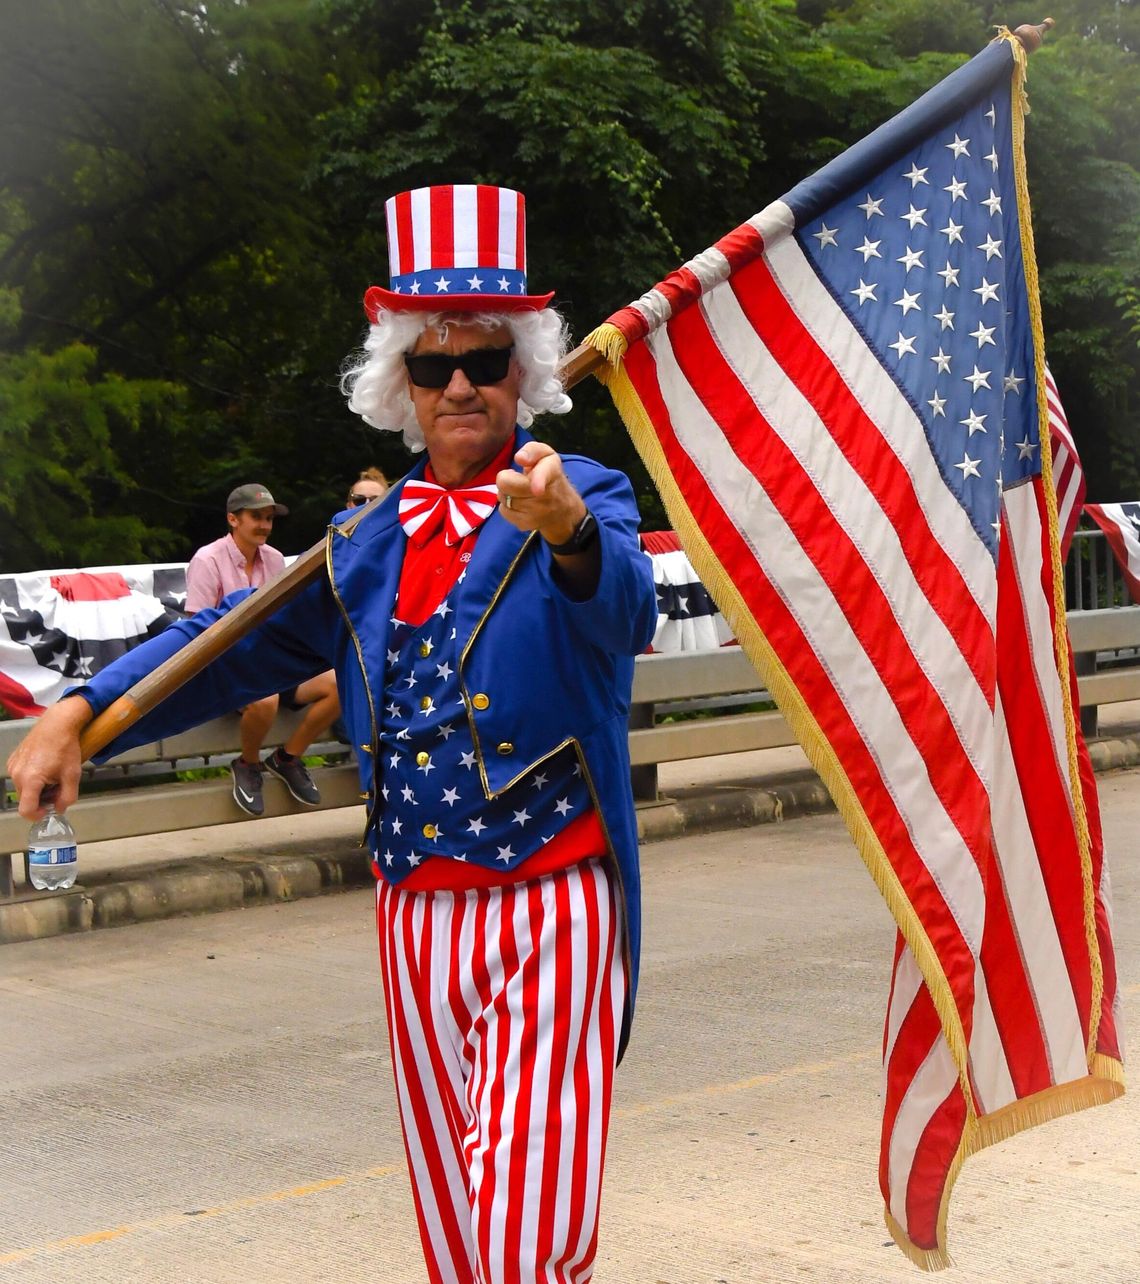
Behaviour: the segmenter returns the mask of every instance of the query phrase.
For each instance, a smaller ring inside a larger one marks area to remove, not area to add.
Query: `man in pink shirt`
[[[301,758],[308,746],[329,728],[341,712],[333,670],[327,670],[301,684],[292,691],[253,702],[241,709],[241,756],[231,764],[234,800],[251,816],[263,815],[262,772],[266,768],[282,779],[295,799],[307,805],[318,805],[321,796]],[[238,589],[258,588],[277,575],[286,565],[282,553],[268,544],[275,516],[285,516],[289,509],[275,502],[267,488],[253,482],[236,487],[227,498],[228,534],[196,551],[187,569],[186,610],[191,613],[217,606],[224,596]],[[306,710],[303,719],[285,743],[262,762],[260,751],[282,701],[289,708]]]

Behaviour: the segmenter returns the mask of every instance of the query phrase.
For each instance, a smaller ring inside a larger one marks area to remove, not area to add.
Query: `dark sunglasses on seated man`
[[[472,385],[491,385],[502,381],[508,374],[513,346],[475,349],[456,355],[442,353],[412,354],[405,355],[404,361],[412,383],[419,388],[443,389],[448,386],[455,371],[460,369]]]

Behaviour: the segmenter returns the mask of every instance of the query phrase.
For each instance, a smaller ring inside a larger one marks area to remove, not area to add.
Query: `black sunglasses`
[[[472,385],[491,385],[502,381],[508,375],[513,345],[470,350],[456,356],[440,353],[405,355],[404,361],[411,381],[417,388],[446,389],[456,369],[461,370]]]
[[[351,506],[360,506],[369,502],[374,497],[353,492],[349,496],[349,502]]]

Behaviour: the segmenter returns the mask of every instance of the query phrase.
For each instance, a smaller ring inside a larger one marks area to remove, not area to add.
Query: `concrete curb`
[[[62,934],[295,899],[373,883],[366,854],[355,846],[349,851],[332,850],[308,856],[269,856],[252,859],[203,858],[136,869],[126,879],[110,873],[63,893],[34,894],[0,904],[0,944],[12,944]],[[644,844],[704,832],[745,827],[834,811],[833,802],[817,775],[806,773],[771,787],[727,784],[638,807],[638,836]],[[1095,741],[1088,746],[1093,767],[1097,773],[1140,766],[1140,736]]]
[[[373,881],[366,854],[355,847],[347,852],[312,856],[266,857],[251,860],[202,858],[194,861],[160,865],[118,881],[113,874],[102,881],[79,885],[66,892],[35,894],[0,905],[0,945],[33,940],[60,934],[274,902],[285,902],[330,891],[370,885]]]

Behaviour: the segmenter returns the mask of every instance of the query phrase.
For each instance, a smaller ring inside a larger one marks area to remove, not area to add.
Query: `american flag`
[[[1087,505],[1084,510],[1104,532],[1126,582],[1133,602],[1140,605],[1140,502],[1125,502],[1099,505]]]
[[[1124,1083],[1114,1013],[1116,989],[1095,789],[1073,714],[1073,679],[1059,586],[1055,496],[1045,482],[1047,405],[1023,152],[1021,47],[1005,36],[917,102],[610,319],[590,340],[611,362],[604,376],[692,560],[825,781],[900,929],[884,1038],[884,1104],[880,1172],[887,1224],[900,1247],[922,1267],[945,1266],[949,1192],[966,1155],[1044,1119],[1116,1097]]]
[[[1052,473],[1056,496],[1061,560],[1067,559],[1073,535],[1081,515],[1086,489],[1083,471],[1055,381],[1050,370],[1046,366],[1045,381],[1047,409],[1052,459]]]

